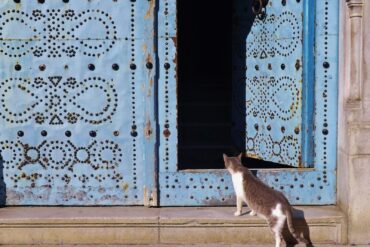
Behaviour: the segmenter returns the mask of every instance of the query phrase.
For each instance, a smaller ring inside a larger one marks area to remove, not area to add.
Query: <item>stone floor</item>
[[[41,247],[248,247],[270,247],[274,245],[259,245],[253,244],[255,245],[249,244],[204,244],[182,245],[174,245],[160,244],[156,244],[154,245],[31,245],[30,247],[34,246]],[[318,244],[320,245],[313,245],[316,247],[346,247],[347,245],[324,244],[323,244]],[[3,247],[24,247],[24,245],[0,245]],[[355,246],[362,247],[369,247],[370,245],[357,245]],[[300,244],[295,246],[296,247],[302,247],[305,245]],[[285,245],[282,245],[282,247],[285,247]],[[356,245],[352,245],[350,246],[354,246]]]
[[[270,247],[273,245],[259,245],[257,244],[253,245],[247,244],[249,245],[243,244],[200,244],[174,245],[160,244],[157,244],[153,245],[31,245],[29,246],[46,247],[150,247],[148,246],[157,247]],[[338,247],[342,246],[344,247],[347,245],[322,244],[318,244],[320,245],[315,245],[315,247]],[[0,245],[3,247],[24,247],[24,245]],[[355,246],[364,247],[369,247],[370,245],[357,245]],[[305,245],[298,244],[300,245],[296,245],[296,247],[302,247]],[[282,245],[283,247],[286,245]]]

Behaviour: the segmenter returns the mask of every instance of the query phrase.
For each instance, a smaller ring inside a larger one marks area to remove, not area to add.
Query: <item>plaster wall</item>
[[[348,225],[348,242],[351,244],[370,244],[370,70],[370,5],[367,1],[359,0],[349,0],[347,1],[341,1],[341,17],[340,43],[339,55],[340,59],[339,102],[338,137],[338,163],[337,177],[338,184],[337,191],[338,198],[337,203],[347,215]]]

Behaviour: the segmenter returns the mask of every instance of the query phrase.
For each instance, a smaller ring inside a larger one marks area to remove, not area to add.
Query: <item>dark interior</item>
[[[178,169],[213,169],[224,168],[222,154],[235,155],[239,154],[241,150],[245,150],[245,130],[246,126],[245,119],[245,102],[246,46],[245,42],[255,18],[252,10],[253,0],[236,0],[224,1],[220,3],[208,0],[177,0],[178,50],[178,151]],[[287,168],[288,166],[244,157],[243,162],[248,168]],[[232,90],[239,92],[232,97]]]
[[[178,7],[178,112],[179,144],[178,149],[180,169],[192,169],[223,168],[222,153],[231,151],[231,128],[232,118],[231,114],[232,86],[231,80],[232,74],[232,46],[231,42],[232,22],[232,1],[225,1],[218,3],[208,0],[178,0]]]

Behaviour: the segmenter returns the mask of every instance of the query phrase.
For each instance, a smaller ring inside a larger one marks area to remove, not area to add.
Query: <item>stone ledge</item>
[[[158,224],[159,210],[155,208],[133,207],[8,207],[0,209],[0,227],[11,224],[20,224],[18,225],[27,224],[49,224],[53,225],[66,224],[72,225],[79,224],[108,224],[112,225],[121,224],[132,224],[136,225],[145,224]]]
[[[247,215],[233,217],[234,207],[215,207],[159,208],[127,207],[10,207],[0,209],[0,244],[138,244],[154,244],[158,243],[177,244],[211,243],[246,244],[258,244],[271,243],[273,239],[264,220]],[[344,215],[334,206],[319,206],[315,207],[296,207],[296,229],[302,229],[308,225],[311,234],[311,238],[314,243],[345,243],[346,232]]]

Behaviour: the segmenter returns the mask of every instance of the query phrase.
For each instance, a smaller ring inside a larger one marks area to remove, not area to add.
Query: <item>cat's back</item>
[[[289,207],[289,203],[286,197],[279,191],[273,189],[264,183],[258,178],[253,175],[250,171],[246,172],[243,172],[243,188],[247,196],[247,200],[252,204],[260,205],[264,205],[268,208],[272,208],[279,204],[281,205],[283,209]]]

